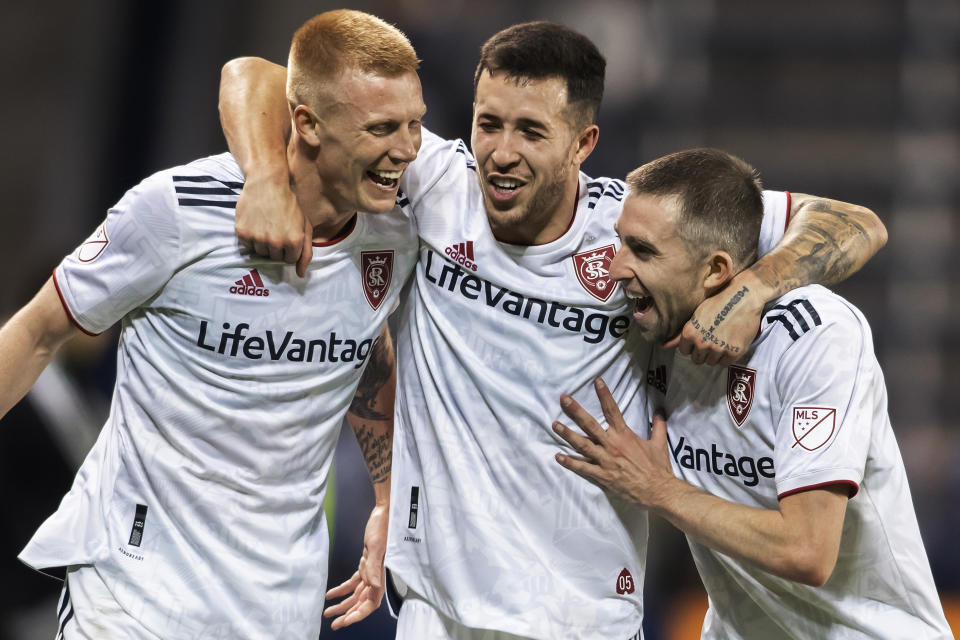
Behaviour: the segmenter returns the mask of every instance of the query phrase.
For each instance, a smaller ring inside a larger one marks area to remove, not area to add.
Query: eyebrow
[[[517,128],[533,128],[545,131],[549,131],[549,127],[544,122],[531,118],[519,118],[517,121]],[[481,119],[486,119],[498,122],[502,122],[503,118],[492,114],[483,112],[477,115],[478,120]]]

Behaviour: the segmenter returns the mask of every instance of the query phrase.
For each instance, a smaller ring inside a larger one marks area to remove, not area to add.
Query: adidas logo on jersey
[[[474,256],[473,241],[466,241],[457,243],[446,248],[444,252],[446,255],[459,264],[475,272],[477,271],[477,267]]]
[[[666,393],[667,389],[667,382],[666,365],[661,365],[653,369],[649,369],[647,373],[647,384],[653,387],[662,393]]]
[[[249,273],[239,280],[236,281],[234,285],[229,288],[229,293],[238,295],[260,296],[264,297],[269,296],[269,289],[265,287],[264,283],[257,269],[252,269]]]

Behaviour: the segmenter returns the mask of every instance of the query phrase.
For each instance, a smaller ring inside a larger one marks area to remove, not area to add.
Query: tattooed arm
[[[730,365],[741,357],[756,335],[764,305],[792,289],[814,283],[829,286],[842,281],[860,269],[887,241],[886,229],[877,216],[867,208],[834,200],[801,194],[792,194],[790,223],[780,243],[768,254],[733,278],[724,290],[703,302],[677,337],[667,343],[668,347],[677,346],[680,352],[690,356],[694,363]]]
[[[393,415],[396,377],[393,345],[389,329],[385,327],[372,349],[368,361],[347,416],[365,460],[375,494],[375,504],[365,529],[363,551],[358,569],[349,580],[328,591],[327,598],[346,597],[338,603],[327,608],[323,614],[327,617],[337,616],[331,625],[333,629],[341,628],[363,619],[380,605],[385,589],[383,562],[386,546],[392,457]]]

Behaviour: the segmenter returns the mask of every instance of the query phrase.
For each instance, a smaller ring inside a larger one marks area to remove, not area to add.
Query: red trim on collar
[[[356,212],[351,218],[337,233],[331,240],[317,242],[317,241],[312,242],[313,247],[327,247],[339,243],[352,233],[356,226],[357,218]]]

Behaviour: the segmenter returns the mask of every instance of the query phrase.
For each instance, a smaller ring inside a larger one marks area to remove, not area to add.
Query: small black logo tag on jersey
[[[147,511],[147,505],[137,504],[135,516],[128,545],[139,547],[141,544]]]
[[[415,529],[417,526],[419,503],[418,505],[419,497],[419,487],[413,486],[411,489],[410,508],[408,524],[408,528]]]

